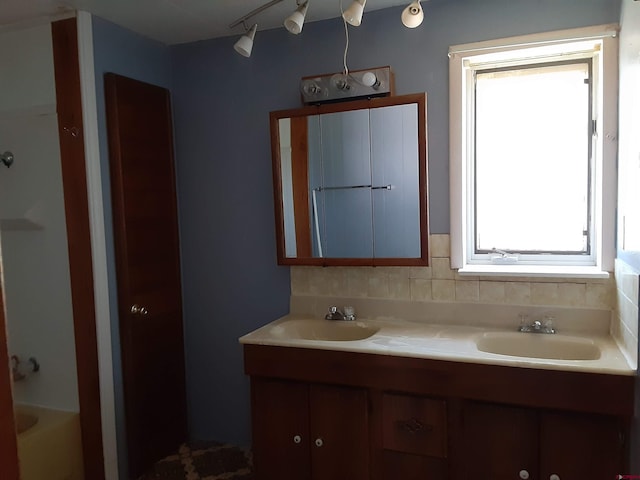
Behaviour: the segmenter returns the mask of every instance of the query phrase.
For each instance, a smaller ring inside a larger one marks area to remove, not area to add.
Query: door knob
[[[560,480],[560,478],[557,474],[553,474],[551,475],[550,475],[549,479],[552,480]]]
[[[294,443],[296,444],[300,444],[302,440],[300,435],[295,435],[293,438]]]
[[[529,479],[529,472],[526,470],[521,470],[519,473],[519,478],[523,480],[525,480]]]
[[[322,447],[323,445],[323,440],[321,438],[317,438],[315,441],[315,445],[318,447]]]
[[[131,308],[130,310],[132,314],[141,315],[143,316],[148,314],[148,310],[143,306],[137,305],[139,304],[134,304]]]

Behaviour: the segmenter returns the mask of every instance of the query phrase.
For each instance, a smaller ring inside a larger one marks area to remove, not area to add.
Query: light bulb
[[[331,76],[331,85],[335,88],[342,91],[351,89],[351,85],[349,84],[347,76],[343,74],[339,73]]]
[[[368,87],[371,87],[376,88],[380,86],[380,82],[374,72],[367,72],[363,74],[362,79],[362,84]]]
[[[307,79],[303,80],[300,87],[303,96],[303,100],[308,103],[310,102],[319,101],[328,98],[329,94],[329,88],[323,87],[321,83],[319,83],[320,79],[314,78],[316,79]]]
[[[303,82],[302,89],[305,94],[310,95],[315,95],[321,92],[322,89],[317,85],[317,83],[311,80],[308,80]]]

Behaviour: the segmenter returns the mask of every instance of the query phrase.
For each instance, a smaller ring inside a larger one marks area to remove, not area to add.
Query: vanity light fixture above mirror
[[[300,86],[303,104],[317,104],[362,98],[371,98],[389,96],[394,94],[394,76],[389,66],[369,69],[303,77]]]

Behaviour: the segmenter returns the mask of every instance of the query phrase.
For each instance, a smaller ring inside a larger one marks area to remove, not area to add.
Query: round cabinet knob
[[[295,435],[293,438],[294,443],[296,444],[300,444],[301,442],[301,436],[299,435]]]
[[[148,309],[143,306],[137,305],[139,304],[134,304],[131,308],[130,310],[132,314],[141,315],[143,316],[148,314]]]
[[[521,470],[519,473],[519,478],[523,480],[525,480],[529,479],[529,472],[526,470]]]
[[[560,477],[556,474],[552,474],[551,476],[550,474],[549,480],[560,480]]]
[[[317,447],[322,447],[323,445],[323,440],[321,438],[317,438],[315,441],[316,448]]]

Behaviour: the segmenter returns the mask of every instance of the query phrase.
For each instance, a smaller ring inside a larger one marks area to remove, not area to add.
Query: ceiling
[[[31,21],[38,17],[57,15],[76,9],[86,11],[141,34],[166,44],[176,44],[243,33],[242,25],[229,30],[229,24],[267,2],[267,0],[0,0],[0,26]],[[258,22],[260,30],[282,27],[284,19],[296,9],[296,0],[283,0],[277,4],[254,17],[248,23]],[[340,0],[310,0],[306,21],[311,22],[340,16]],[[408,4],[411,0],[368,0],[365,12],[384,8]],[[343,0],[345,10],[352,0]]]

